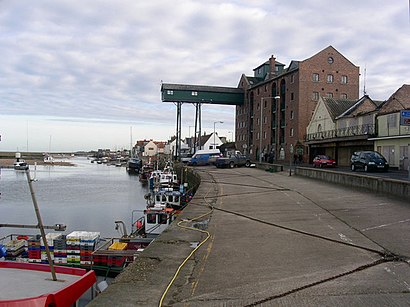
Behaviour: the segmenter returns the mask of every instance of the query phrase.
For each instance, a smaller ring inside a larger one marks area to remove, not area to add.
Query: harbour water
[[[32,183],[44,225],[53,225],[59,223],[67,225],[66,234],[76,230],[101,232],[101,237],[117,237],[121,234],[116,230],[114,221],[122,220],[130,232],[131,222],[131,214],[133,210],[139,210],[141,215],[146,205],[144,195],[148,192],[147,187],[142,185],[137,175],[130,175],[126,172],[125,168],[93,163],[85,158],[69,159],[76,166],[64,166],[38,165],[35,172],[33,166],[30,166],[31,176],[37,180]],[[0,169],[0,223],[9,224],[37,224],[35,213],[25,172],[16,170],[11,169]],[[39,233],[39,230],[26,229],[0,228],[0,238],[10,233],[25,234]]]

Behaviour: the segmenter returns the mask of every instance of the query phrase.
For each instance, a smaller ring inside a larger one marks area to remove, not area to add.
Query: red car
[[[321,167],[319,168],[326,167],[335,167],[336,165],[336,161],[328,156],[324,155],[317,155],[313,160],[313,167]]]

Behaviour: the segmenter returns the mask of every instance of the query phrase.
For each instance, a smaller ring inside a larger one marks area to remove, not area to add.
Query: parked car
[[[319,168],[326,167],[335,167],[336,165],[336,161],[330,157],[326,155],[317,155],[313,160],[313,167],[321,167]]]
[[[213,149],[208,150],[198,150],[192,157],[187,164],[192,166],[207,165],[214,164],[217,158],[222,156],[221,152],[217,149]]]
[[[354,152],[351,157],[351,170],[354,171],[358,169],[364,169],[365,172],[380,170],[383,171],[388,171],[389,165],[386,160],[379,152],[375,151],[360,151],[358,152]]]
[[[229,155],[226,157],[221,157],[217,158],[215,162],[215,166],[219,168],[228,167],[232,168],[236,167],[243,166],[249,167],[251,164],[249,157],[246,156],[239,153],[238,153],[227,154]]]

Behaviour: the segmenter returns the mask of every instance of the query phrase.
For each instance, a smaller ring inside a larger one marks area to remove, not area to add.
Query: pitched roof
[[[374,102],[368,95],[364,95],[359,99],[354,101],[354,103],[348,108],[343,112],[336,117],[336,119],[338,119],[345,116],[352,116],[352,117],[365,114],[368,113],[373,112],[378,109],[379,104]]]
[[[410,110],[410,85],[406,84],[403,85],[403,86],[399,88],[396,92],[392,94],[388,100],[384,102],[380,109],[379,114],[383,114],[394,113],[403,110]]]
[[[245,78],[246,78],[248,82],[251,87],[256,85],[257,84],[264,81],[264,79],[250,76],[245,76]]]
[[[342,114],[356,103],[356,100],[335,99],[333,98],[327,97],[323,97],[323,100],[326,107],[330,115],[333,120],[335,119]]]
[[[201,138],[200,146],[204,146],[207,141],[208,141],[212,134],[208,135],[202,135]]]

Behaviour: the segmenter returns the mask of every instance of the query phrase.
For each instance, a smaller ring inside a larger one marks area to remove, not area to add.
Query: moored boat
[[[13,165],[14,169],[17,170],[27,170],[29,169],[29,165],[23,160],[19,160],[21,161],[15,161]]]
[[[44,153],[44,158],[43,162],[46,164],[54,164],[54,159],[51,155],[46,153],[45,155]]]
[[[143,165],[140,171],[139,178],[140,181],[144,183],[147,183],[151,175],[151,174],[154,170],[154,166],[152,163],[148,163]]]
[[[138,158],[130,158],[127,163],[127,168],[126,168],[129,173],[134,173],[138,174],[140,172],[142,164],[141,160]]]

